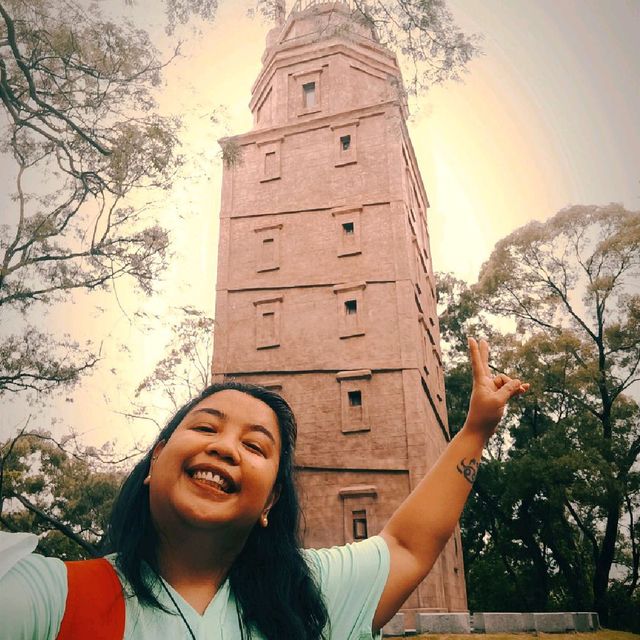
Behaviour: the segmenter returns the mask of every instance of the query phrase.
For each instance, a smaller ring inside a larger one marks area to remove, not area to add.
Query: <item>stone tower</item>
[[[220,141],[232,165],[225,168],[222,188],[213,379],[234,378],[277,389],[290,403],[298,417],[299,433],[296,461],[305,517],[305,546],[317,547],[341,544],[376,534],[433,463],[449,439],[439,343],[439,332],[426,212],[429,205],[405,122],[408,113],[401,93],[402,80],[395,56],[377,42],[374,32],[352,13],[347,2],[298,1],[285,21],[283,17],[267,37],[262,69],[253,86],[250,106],[255,122],[252,131]],[[460,538],[457,530],[430,574],[405,603],[404,611],[458,611],[467,609]]]

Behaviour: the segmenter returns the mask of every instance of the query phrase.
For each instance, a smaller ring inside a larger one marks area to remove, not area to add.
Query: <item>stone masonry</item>
[[[225,167],[221,202],[213,379],[233,378],[275,388],[290,402],[298,418],[299,434],[296,461],[306,523],[303,542],[310,547],[332,546],[375,535],[437,458],[449,439],[427,219],[428,201],[405,122],[408,113],[398,90],[402,82],[396,58],[378,43],[370,29],[352,17],[347,3],[322,3],[306,0],[268,34],[262,69],[253,87],[250,107],[255,119],[252,131],[220,141],[228,156],[240,159]],[[429,576],[410,597],[403,608],[411,625],[414,612],[467,611],[460,536],[457,530]]]

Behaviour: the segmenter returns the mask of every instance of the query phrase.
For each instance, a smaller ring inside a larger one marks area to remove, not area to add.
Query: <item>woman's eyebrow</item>
[[[262,425],[258,424],[252,424],[248,426],[248,431],[256,431],[261,432],[267,436],[276,446],[276,442],[274,437],[270,430]]]
[[[192,413],[197,413],[204,412],[219,418],[223,420],[227,420],[227,415],[223,412],[217,409],[213,408],[201,408],[193,411]]]
[[[248,425],[247,428],[250,431],[258,431],[264,433],[276,446],[276,442],[274,437],[270,430],[264,426],[256,423]],[[198,413],[203,412],[212,415],[221,419],[222,420],[226,420],[228,416],[223,412],[217,409],[213,408],[201,408],[193,411],[192,413]]]

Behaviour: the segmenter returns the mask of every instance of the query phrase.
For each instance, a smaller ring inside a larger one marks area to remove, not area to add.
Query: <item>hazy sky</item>
[[[428,215],[435,270],[452,271],[471,282],[497,240],[531,219],[544,220],[566,205],[621,202],[631,209],[640,209],[640,55],[640,0],[450,0],[450,7],[463,30],[484,34],[484,55],[472,63],[463,83],[436,87],[414,104],[409,128],[431,205]],[[213,313],[221,168],[216,138],[249,130],[252,122],[248,107],[251,86],[258,73],[268,24],[247,18],[245,0],[222,0],[216,21],[195,34],[191,28],[181,30],[183,56],[169,67],[159,100],[164,113],[179,112],[185,116],[185,152],[197,160],[196,177],[179,183],[166,204],[166,216],[174,232],[175,260],[159,287],[159,296],[144,303],[143,309],[170,322],[175,306],[189,304]],[[119,306],[113,296],[91,297],[88,305],[79,300],[71,313],[69,307],[56,309],[47,322],[50,326],[103,343],[103,363],[73,397],[74,403],[60,401],[52,411],[39,414],[40,426],[47,427],[50,416],[57,415],[95,442],[116,436],[123,447],[132,440],[151,436],[153,428],[128,424],[115,410],[126,411],[133,389],[161,355],[166,334],[159,330],[145,335],[133,317],[140,301],[119,285]],[[164,16],[149,16],[147,1],[128,8],[122,0],[104,0],[99,4],[115,14],[125,13],[151,29],[163,48],[176,43],[163,33]],[[0,417],[0,438],[11,431],[28,409],[16,405]],[[208,117],[215,110],[222,120],[213,126]]]

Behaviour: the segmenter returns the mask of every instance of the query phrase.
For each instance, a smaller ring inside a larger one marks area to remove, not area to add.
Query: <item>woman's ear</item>
[[[153,468],[158,457],[166,444],[166,440],[162,440],[157,443],[152,452],[151,462],[150,465],[149,472],[147,476],[142,483],[145,485],[149,485],[151,479]]]
[[[267,512],[271,510],[278,500],[281,492],[281,484],[276,484],[273,489],[265,507],[265,511]]]
[[[268,499],[264,509],[260,518],[260,523],[263,528],[266,528],[268,525],[268,517],[270,511],[276,503],[280,495],[281,491],[281,486],[278,484],[276,484],[273,489]]]
[[[152,463],[156,460],[165,446],[167,441],[163,439],[158,442],[155,446],[152,453]]]

